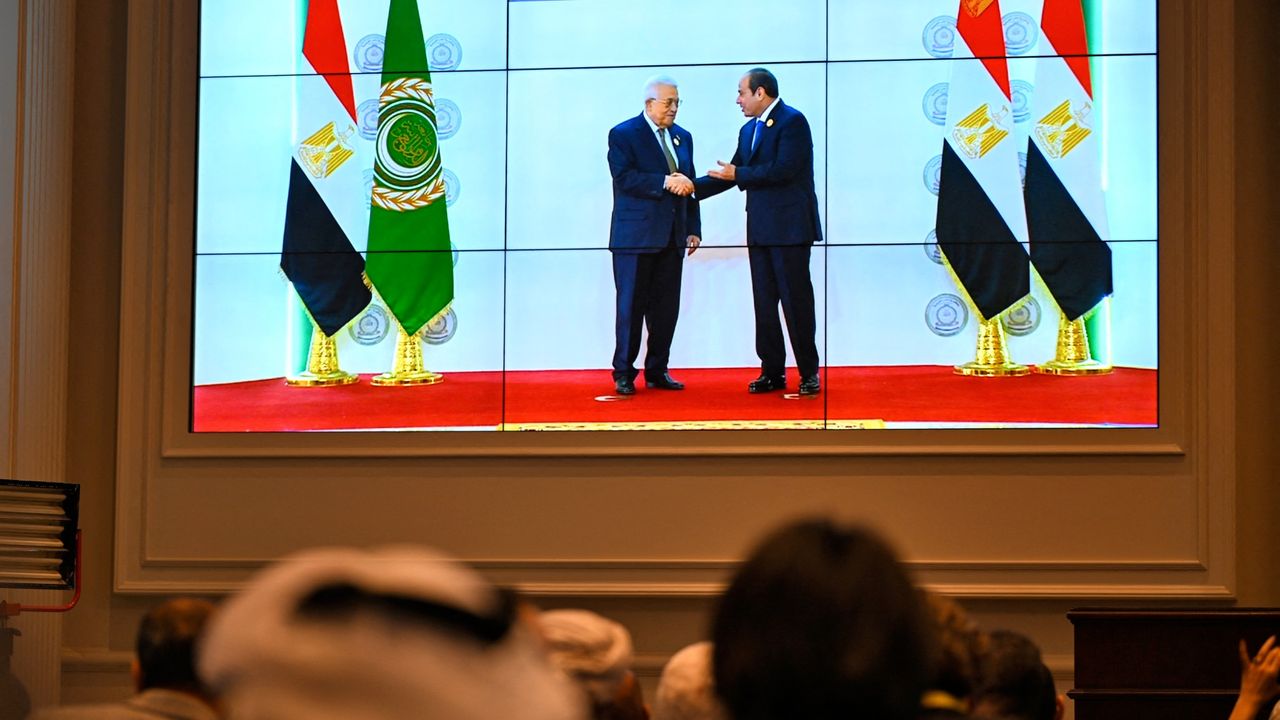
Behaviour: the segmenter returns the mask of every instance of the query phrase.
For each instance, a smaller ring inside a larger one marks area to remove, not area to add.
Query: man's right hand
[[[694,185],[692,180],[680,173],[674,173],[666,176],[664,183],[664,190],[679,196],[688,196],[692,194],[694,190]]]

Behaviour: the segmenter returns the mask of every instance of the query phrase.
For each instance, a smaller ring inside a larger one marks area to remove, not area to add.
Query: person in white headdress
[[[573,609],[543,611],[538,620],[546,647],[552,664],[580,685],[590,700],[593,720],[640,720],[648,717],[640,688],[632,670],[633,648],[630,633],[620,624],[590,611]]]
[[[217,616],[202,647],[199,670],[204,680],[220,691],[233,720],[402,720],[409,717],[437,720],[487,720],[518,717],[527,720],[583,720],[585,707],[574,687],[549,665],[534,628],[521,620],[514,598],[497,590],[469,568],[430,550],[403,547],[376,550],[326,549],[298,553],[263,572]]]
[[[687,646],[672,656],[663,669],[653,704],[652,720],[727,720],[728,716],[715,694],[712,667],[713,644],[705,641]]]

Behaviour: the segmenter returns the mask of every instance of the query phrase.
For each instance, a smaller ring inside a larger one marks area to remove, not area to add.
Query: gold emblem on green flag
[[[380,208],[400,212],[424,207],[444,196],[445,189],[438,143],[433,95],[430,83],[420,78],[397,78],[383,86],[380,100],[379,123],[376,144],[375,179],[373,200]]]

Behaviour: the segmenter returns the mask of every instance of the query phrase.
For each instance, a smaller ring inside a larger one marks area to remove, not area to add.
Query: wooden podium
[[[1212,609],[1123,609],[1085,608],[1069,611],[1067,616],[1074,626],[1075,650],[1075,687],[1068,694],[1074,702],[1076,720],[1128,720],[1147,718],[1162,720],[1226,720],[1239,691],[1240,673],[1237,644],[1244,637],[1252,653],[1272,634],[1280,634],[1280,610],[1236,608]]]

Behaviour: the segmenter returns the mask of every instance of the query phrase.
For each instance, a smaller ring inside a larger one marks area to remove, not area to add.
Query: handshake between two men
[[[678,196],[685,197],[690,196],[694,191],[694,184],[691,179],[679,172],[675,172],[666,176],[663,189]]]
[[[674,172],[666,176],[663,189],[680,197],[686,197],[692,194],[695,188],[693,181],[681,173]],[[736,182],[736,168],[734,164],[717,161],[718,168],[708,171],[708,177],[727,182]]]
[[[784,317],[800,375],[799,396],[820,393],[814,293],[810,273],[811,246],[822,239],[815,185],[812,132],[803,114],[780,100],[777,78],[765,68],[752,68],[739,79],[737,104],[747,121],[739,130],[733,158],[694,181],[693,135],[674,122],[681,105],[677,82],[664,74],[650,78],[644,87],[644,111],[609,130],[608,162],[613,181],[614,203],[609,242],[617,297],[613,367],[616,395],[633,395],[643,329],[649,329],[644,371],[645,387],[678,391],[685,386],[669,375],[670,348],[678,318],[683,254],[692,255],[702,242],[700,202],[736,186],[747,194],[747,257],[751,275],[756,345],[761,364],[759,377],[746,385],[750,394],[786,390],[786,345],[781,321]]]

